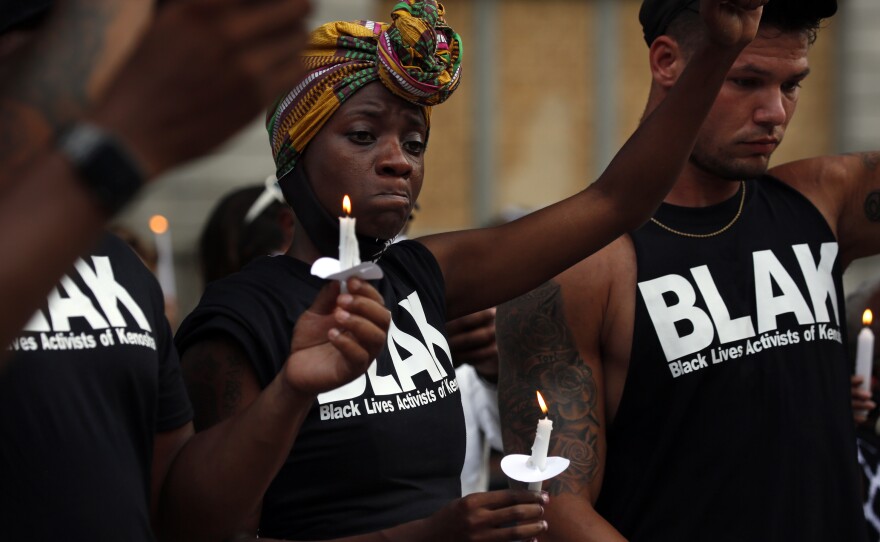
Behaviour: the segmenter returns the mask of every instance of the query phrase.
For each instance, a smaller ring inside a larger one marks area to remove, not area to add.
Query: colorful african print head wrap
[[[299,85],[276,102],[267,116],[267,126],[279,179],[292,170],[306,146],[343,102],[368,83],[378,80],[395,95],[424,108],[426,119],[430,120],[430,107],[444,102],[457,87],[460,81],[462,45],[460,37],[444,22],[444,7],[435,0],[404,0],[394,7],[391,24],[371,21],[334,22],[323,25],[312,33],[302,59],[309,73]]]

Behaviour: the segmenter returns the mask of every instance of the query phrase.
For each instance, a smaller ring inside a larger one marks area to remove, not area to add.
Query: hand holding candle
[[[866,309],[863,315],[863,327],[859,334],[857,339],[856,360],[856,374],[862,376],[863,380],[860,388],[862,391],[869,392],[872,373],[872,368],[874,348],[874,334],[870,328],[873,318],[871,309]],[[862,415],[868,415],[863,410]]]

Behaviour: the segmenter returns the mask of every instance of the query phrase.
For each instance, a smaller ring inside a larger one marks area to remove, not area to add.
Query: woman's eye
[[[356,143],[364,144],[373,143],[374,139],[371,133],[366,131],[355,131],[349,133],[349,138]]]
[[[421,154],[425,150],[425,145],[422,141],[414,140],[404,142],[403,147],[409,152],[415,154]]]

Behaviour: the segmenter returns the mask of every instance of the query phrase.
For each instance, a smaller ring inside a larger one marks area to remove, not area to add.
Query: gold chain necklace
[[[657,219],[652,217],[650,221],[667,231],[680,236],[691,238],[708,238],[716,236],[726,231],[731,228],[741,215],[743,209],[745,198],[745,192],[746,186],[744,181],[741,181],[741,197],[738,209],[732,220],[720,229],[714,232],[705,234],[695,234],[678,231],[658,221]]]

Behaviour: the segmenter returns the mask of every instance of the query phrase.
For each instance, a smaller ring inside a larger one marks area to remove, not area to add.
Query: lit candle
[[[356,219],[351,216],[351,204],[349,196],[345,195],[343,201],[343,209],[346,215],[339,217],[340,225],[339,256],[340,266],[340,270],[345,270],[360,264],[359,249],[355,232],[356,226]]]
[[[153,215],[149,221],[149,228],[154,233],[157,256],[157,267],[156,274],[166,300],[166,302],[176,299],[176,285],[174,272],[173,253],[173,247],[168,220],[163,215]]]
[[[860,332],[857,339],[856,360],[856,373],[862,376],[863,380],[860,387],[861,391],[870,391],[870,384],[872,372],[872,367],[874,347],[874,334],[870,328],[873,318],[872,311],[867,308],[863,314],[862,320],[864,327]],[[866,415],[867,411],[861,410],[862,415]]]
[[[540,392],[536,392],[538,401],[541,409],[545,416],[544,418],[539,420],[538,422],[535,440],[532,449],[532,454],[528,461],[529,466],[543,471],[546,467],[550,436],[552,429],[552,422],[547,416],[548,409]],[[541,491],[542,483],[541,481],[529,483],[528,489],[534,491]]]

